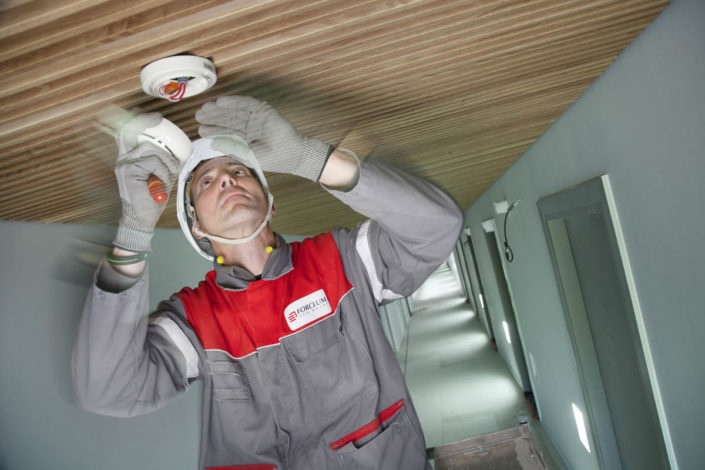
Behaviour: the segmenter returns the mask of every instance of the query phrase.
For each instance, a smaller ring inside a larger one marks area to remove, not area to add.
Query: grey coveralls
[[[296,331],[264,345],[258,342],[241,356],[213,341],[209,332],[188,321],[200,312],[189,312],[181,294],[174,295],[149,316],[147,274],[136,282],[115,272],[106,262],[100,266],[85,305],[74,348],[72,370],[77,403],[83,408],[106,415],[132,416],[156,409],[187,389],[191,380],[205,380],[201,453],[201,469],[383,469],[420,470],[428,468],[422,431],[397,360],[382,330],[378,305],[410,294],[449,256],[462,225],[462,214],[454,200],[428,182],[370,161],[361,164],[358,184],[348,192],[328,191],[368,219],[353,229],[333,229],[334,250],[340,255],[341,275],[350,286],[329,314],[308,323],[296,323]],[[337,275],[333,271],[310,277],[292,261],[292,247],[278,236],[278,244],[266,264],[260,281],[242,269],[215,265],[214,292],[220,298],[274,285],[286,278],[325,283]],[[306,260],[317,263],[317,250],[308,250]],[[223,314],[214,299],[212,319]],[[283,305],[298,305],[295,298],[283,298]],[[246,312],[258,319],[257,304]]]

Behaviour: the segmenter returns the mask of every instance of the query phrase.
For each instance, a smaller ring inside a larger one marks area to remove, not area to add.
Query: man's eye
[[[204,187],[209,185],[212,181],[212,179],[210,178],[203,178],[201,181],[201,186],[203,186]]]
[[[236,169],[231,173],[235,176],[247,176],[247,172],[245,170],[241,169]]]

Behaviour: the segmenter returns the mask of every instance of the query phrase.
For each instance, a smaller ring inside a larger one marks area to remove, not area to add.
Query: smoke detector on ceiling
[[[208,89],[216,83],[215,65],[209,60],[201,57],[189,55],[180,55],[160,59],[149,64],[142,69],[140,77],[144,92],[149,95],[166,99],[172,101],[179,101],[185,98],[196,95]]]

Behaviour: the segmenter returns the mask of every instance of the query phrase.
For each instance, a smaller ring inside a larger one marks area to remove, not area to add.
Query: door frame
[[[554,241],[560,243],[552,235],[549,223],[570,217],[602,213],[607,230],[612,251],[616,258],[616,263],[624,282],[624,295],[630,306],[647,373],[648,385],[652,395],[666,452],[671,468],[678,468],[662,397],[644,321],[643,314],[637,293],[636,286],[616,206],[613,189],[608,175],[605,174],[540,199],[537,203],[554,269],[558,274],[560,267],[553,246]],[[575,343],[577,325],[572,325],[570,316],[571,300],[567,298],[561,285],[561,281],[557,275],[557,281],[576,358],[580,361],[580,354]],[[577,363],[588,414],[592,414],[590,396],[597,398],[586,381],[590,372],[582,369]],[[593,431],[592,436],[600,456],[610,452],[609,448],[601,445],[599,436]],[[593,424],[596,416],[591,416]]]

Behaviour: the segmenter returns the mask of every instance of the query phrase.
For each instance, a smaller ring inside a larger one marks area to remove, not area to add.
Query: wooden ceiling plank
[[[271,63],[280,63],[281,61],[280,57],[273,57],[271,53],[266,54],[261,54],[262,57],[266,58],[267,61]],[[331,60],[333,63],[342,64],[346,64],[345,63],[349,56],[341,58],[337,57]],[[340,54],[347,51],[347,46],[345,49],[336,47],[334,44],[331,48],[335,49],[337,54]],[[367,39],[365,44],[361,47],[364,49],[368,44],[374,44],[375,38]],[[227,70],[224,68],[228,65],[226,61],[220,61],[221,67],[227,75]],[[244,52],[242,48],[238,48],[237,50],[240,55],[238,58],[238,63],[243,63],[239,59],[243,58],[241,54]],[[371,35],[369,30],[365,30],[364,33],[359,35],[367,38]],[[416,44],[419,42],[418,39],[423,37],[423,35],[417,35],[412,44]],[[320,69],[324,75],[326,70],[327,72],[328,67],[323,66]],[[312,61],[320,61],[322,60],[314,55]],[[252,67],[253,63],[248,61],[249,62],[245,62],[248,67]],[[310,78],[311,74],[307,72],[306,78]],[[375,61],[375,65],[379,66],[380,62]],[[344,41],[348,38],[344,37],[340,41]],[[281,52],[281,54],[290,54],[287,52]],[[398,37],[400,34],[391,33]],[[433,38],[433,41],[437,41],[437,38]],[[316,48],[319,49],[324,50],[324,48]],[[457,23],[455,26],[457,27]],[[217,51],[215,54],[217,55]],[[452,17],[455,18],[456,16]]]
[[[92,43],[103,43],[112,38],[132,34],[148,25],[162,22],[170,16],[186,16],[196,9],[200,9],[217,2],[213,0],[204,0],[198,5],[188,0],[149,0],[127,5],[123,2],[111,2],[86,9],[67,18],[60,18],[50,23],[22,31],[1,41],[0,60],[2,64],[3,75],[22,71],[43,61],[54,60],[74,53],[74,51]]]
[[[17,161],[21,164],[27,163],[25,164],[29,165],[33,165],[34,163],[29,161],[25,159],[24,161],[20,160]],[[483,121],[484,122],[491,122],[488,115],[485,115]],[[114,151],[114,146],[111,142],[110,147],[111,153],[115,152]],[[69,148],[67,150],[67,155],[71,154],[72,150],[73,149]],[[2,172],[2,176],[7,175],[7,170],[6,170]],[[15,169],[11,167],[9,170],[12,171]],[[446,115],[447,119],[448,115]]]
[[[73,77],[67,77],[69,78],[60,82],[58,87],[45,88],[44,90],[33,90],[31,97],[31,99],[36,100],[44,94],[51,93],[57,96],[63,96],[64,93],[59,94],[58,91],[63,88],[61,87],[74,82]],[[16,96],[12,98],[17,102],[24,102],[29,96]],[[97,76],[94,76],[93,80],[102,80],[110,84],[111,80],[107,77],[101,78]],[[113,74],[117,74],[116,70],[105,69],[104,75],[109,73]],[[85,85],[80,83],[76,80],[76,86]],[[315,21],[310,20],[309,23],[315,23]],[[80,74],[85,76],[85,71]],[[288,19],[291,15],[287,15]],[[378,3],[377,1],[372,3]],[[325,4],[331,3],[329,2]]]
[[[16,173],[13,178],[4,184],[0,196],[0,206],[4,206],[6,203],[15,201],[25,195],[42,200],[44,198],[38,195],[35,181],[44,179],[52,182],[46,186],[51,187],[50,193],[52,198],[56,195],[56,188],[68,180],[75,191],[83,187],[90,187],[95,184],[108,181],[114,183],[114,177],[111,170],[106,172],[103,165],[78,165],[75,160],[68,163],[64,161],[49,162],[35,168],[27,169]],[[40,192],[44,197],[48,193]],[[26,184],[29,180],[33,184]]]
[[[120,202],[115,185],[96,185],[78,188],[71,184],[71,179],[67,178],[61,184],[52,187],[50,199],[36,197],[32,198],[25,194],[19,194],[17,198],[7,203],[3,203],[1,217],[7,220],[13,220],[19,217],[26,219],[28,213],[35,214],[39,219],[43,219],[55,212],[60,212],[69,208],[73,205],[99,206],[107,204],[114,208],[119,216],[120,210]],[[81,178],[87,175],[80,174]]]
[[[107,83],[111,86],[111,93],[105,98],[111,99],[116,97],[116,95],[120,95],[119,91],[118,91],[121,85],[118,79],[113,83],[107,79]],[[20,125],[26,126],[28,121],[21,121],[21,122],[9,125],[10,126],[4,126],[0,132],[0,136],[11,132],[20,127]],[[12,102],[13,100],[26,106],[27,97],[20,94],[7,99],[8,102]],[[102,49],[104,46],[99,46],[93,50],[91,50],[78,54],[81,56],[98,54],[102,51],[94,50],[97,49]],[[33,97],[32,99],[39,99],[43,93],[45,93],[48,91],[41,92],[41,90],[33,90],[29,92],[25,92],[24,94],[31,93]],[[134,84],[137,77],[129,76],[131,90],[134,89]],[[104,73],[118,74],[118,71],[110,69],[106,69]],[[61,97],[63,94],[56,93],[58,90],[51,89],[51,93],[54,93],[56,97]],[[62,66],[64,66],[62,73],[69,69],[65,64],[57,64],[59,68]],[[82,57],[72,57],[71,60],[80,61]],[[30,83],[25,83],[25,87],[29,87],[34,86]],[[134,36],[129,37],[131,43],[134,43]],[[9,116],[6,114],[4,120],[6,121],[10,120]],[[32,73],[33,75],[42,72],[33,71]],[[84,62],[83,67],[89,66],[89,64]],[[169,25],[172,25],[172,23],[180,23],[180,21],[169,23]],[[85,72],[80,72],[79,76],[85,74]],[[62,107],[61,112],[67,112]],[[2,96],[2,90],[0,90],[0,96]],[[174,28],[178,27],[178,25],[173,25]],[[240,1],[242,0],[235,0],[235,3]],[[7,101],[4,107],[8,106]],[[141,64],[145,63],[142,60],[140,63]],[[31,118],[29,121],[30,122],[34,121]],[[15,119],[16,115],[11,117]],[[213,10],[218,7],[210,9]],[[113,45],[112,43],[107,46]],[[161,29],[161,25],[160,27],[157,29]],[[157,32],[153,33],[157,35]],[[134,44],[130,44],[131,47]],[[168,53],[163,55],[169,55]],[[122,60],[121,63],[125,63]],[[66,81],[70,83],[70,80]]]
[[[406,41],[407,43],[416,45],[419,37],[423,37],[423,34],[417,34],[414,39],[414,41]],[[333,46],[333,50],[334,49],[338,55],[339,54],[344,51],[347,51],[348,47],[340,48]],[[547,32],[541,30],[547,29],[545,23],[537,26],[542,29],[537,31],[543,35]],[[237,49],[239,55],[237,59],[240,64],[241,62],[243,51],[242,47]],[[523,36],[520,31],[519,35],[522,36],[520,44],[524,44],[525,36],[528,34],[524,33]],[[223,70],[227,64],[227,61],[220,61],[221,67]],[[368,44],[374,44],[375,38],[370,39],[366,39]],[[370,31],[365,31],[364,37],[367,38],[371,36]],[[271,54],[267,54],[262,56],[267,57],[267,60],[274,60],[271,58]],[[391,34],[393,34],[396,36],[401,36],[395,32]],[[340,41],[344,41],[348,38],[344,37]],[[555,34],[555,31],[548,28],[551,32]],[[456,18],[460,15],[454,15],[453,18]],[[445,42],[446,37],[444,34],[443,38]],[[452,26],[457,28],[457,24]],[[570,29],[574,28],[571,24]],[[437,41],[438,37],[433,39]],[[248,62],[249,66],[253,64]],[[217,51],[215,53],[217,56]],[[416,28],[413,29],[416,31]],[[468,41],[466,38],[466,42]],[[276,58],[277,60],[280,58]],[[403,48],[400,49],[403,50]]]
[[[5,0],[1,2],[0,3],[0,11],[5,11],[16,8],[21,5],[28,3],[34,0]]]
[[[119,201],[111,168],[116,146],[105,135],[96,135],[92,125],[99,113],[110,100],[128,108],[132,103],[163,112],[196,137],[193,113],[204,102],[224,92],[245,92],[269,100],[303,132],[335,142],[354,125],[376,132],[382,140],[375,156],[426,176],[444,187],[463,205],[471,203],[506,167],[510,166],[661,9],[667,2],[548,0],[540,2],[491,2],[471,11],[446,9],[449,2],[408,3],[390,8],[384,5],[371,17],[348,15],[348,4],[339,12],[327,10],[325,3],[295,11],[301,16],[279,17],[288,5],[275,1],[244,16],[262,20],[237,32],[250,35],[242,44],[231,40],[239,36],[217,31],[213,25],[228,26],[241,16],[233,15],[221,22],[202,23],[211,27],[201,38],[189,33],[183,39],[203,55],[222,53],[233,60],[217,60],[220,83],[206,94],[176,105],[146,97],[139,90],[134,72],[149,57],[168,49],[168,43],[153,40],[142,50],[128,49],[126,54],[93,62],[21,91],[4,99],[0,175],[8,183],[0,196],[0,218],[8,214],[30,220],[114,224],[119,216]],[[281,209],[273,224],[287,233],[312,233],[336,225],[349,225],[359,218],[315,185],[274,174],[269,181]],[[50,201],[20,182],[38,175],[54,183]],[[173,212],[169,207],[160,224],[176,226]],[[123,73],[117,84],[104,80],[112,71]],[[422,22],[425,7],[432,10]],[[91,90],[91,99],[86,100],[85,90]],[[277,11],[268,23],[264,17]]]
[[[60,114],[64,113],[64,110],[60,110],[59,113]]]
[[[264,0],[254,3],[243,0],[231,0],[226,3],[209,8],[184,18],[180,18],[134,34],[94,47],[85,49],[80,52],[52,63],[43,64],[33,71],[17,74],[14,81],[9,83],[0,90],[0,98],[12,95],[20,89],[24,89],[64,77],[90,67],[106,63],[112,60],[119,60],[127,54],[141,52],[155,44],[163,44],[178,43],[181,39],[190,35],[202,35],[202,28],[211,29],[247,9],[263,8],[268,3]],[[172,47],[172,53],[179,52]]]
[[[536,64],[546,63],[542,56],[543,52],[537,52],[537,57]],[[377,82],[369,82],[369,81],[365,83],[370,85],[370,87],[376,89],[380,89]],[[409,75],[408,70],[405,69],[400,71],[399,75],[407,76]],[[504,65],[503,63],[503,68],[510,68],[512,71],[514,66],[519,64],[512,64]],[[572,60],[577,60],[582,59],[579,57],[572,57]],[[454,62],[447,59],[441,59],[448,63]],[[435,64],[433,68],[438,70],[439,64]],[[518,63],[522,58],[518,57],[516,59]],[[494,75],[490,75],[489,79],[491,80]],[[619,27],[620,30],[624,28]],[[588,48],[588,54],[590,52]],[[389,79],[389,77],[386,78]]]
[[[416,101],[417,108],[393,102],[383,108],[375,108],[376,113],[384,115],[392,115],[394,120],[402,121],[400,113],[404,113],[410,116],[403,121],[414,123],[414,120],[426,120],[436,115],[440,117],[446,112],[433,103],[443,99],[456,100],[458,96],[463,96],[469,106],[473,109],[477,109],[484,103],[489,103],[501,98],[508,100],[522,99],[522,94],[526,93],[526,87],[530,86],[532,90],[547,88],[556,83],[560,84],[565,82],[567,73],[572,70],[576,73],[583,73],[589,70],[593,70],[592,75],[596,77],[606,64],[579,64],[568,69],[554,71],[538,77],[527,77],[504,83],[491,91],[487,90],[461,90],[468,85],[463,84],[441,82],[434,86],[441,88],[442,92]],[[432,115],[417,113],[418,108],[427,103],[431,109],[437,109]],[[345,108],[347,112],[354,114],[356,106],[364,107],[366,103],[355,105],[348,103]],[[374,120],[374,116],[367,118]]]
[[[507,129],[511,135],[501,137],[503,142],[510,141],[518,131],[511,121],[504,125],[498,120],[497,125],[481,130],[477,128],[466,128],[466,133],[443,133],[442,129],[436,134],[430,133],[433,137],[429,139],[418,139],[410,127],[405,131],[397,131],[392,134],[400,144],[393,148],[404,154],[412,154],[419,152],[423,155],[428,155],[431,150],[439,144],[433,144],[445,135],[447,140],[454,140],[468,143],[469,147],[483,151],[487,150],[488,141],[498,137],[498,130]],[[542,113],[540,116],[532,115],[530,105],[520,109],[516,109],[516,113],[523,112],[524,119],[531,122],[538,120],[537,124],[532,125],[535,129],[533,133],[534,137],[538,137],[550,124],[550,120],[544,125],[539,125],[545,122],[543,116],[547,115],[555,118],[561,113],[560,106],[564,106],[572,102],[566,99],[556,99],[553,112]],[[560,98],[548,94],[545,98]],[[567,93],[568,97],[572,96],[571,92]],[[425,130],[434,130],[433,127]]]
[[[63,18],[77,13],[86,8],[106,2],[108,0],[65,0],[58,2],[55,0],[36,0],[29,2],[24,2],[1,12],[0,23],[4,24],[0,31],[0,39],[14,34],[25,29],[39,26],[55,20],[59,18]]]
[[[87,48],[104,46],[111,43],[116,43],[116,48],[119,47],[119,41],[127,35],[144,34],[151,29],[160,28],[165,24],[172,23],[195,12],[208,8],[213,8],[226,2],[228,0],[210,0],[195,4],[188,0],[179,0],[163,6],[111,23],[90,31],[83,30],[80,35],[69,40],[46,47],[24,57],[22,62],[18,61],[3,67],[4,72],[18,73],[38,64],[72,57],[81,52],[85,53]],[[176,38],[170,36],[164,44],[171,46],[178,43],[181,48],[160,54],[156,51],[149,57],[140,56],[138,63],[119,63],[118,66],[128,66],[140,68],[156,58],[186,51],[192,52],[200,44],[207,44],[220,34],[219,29],[229,28],[235,32],[252,29],[251,18],[256,18],[258,22],[264,21],[264,16],[269,9],[253,9],[242,11],[242,21],[232,22],[236,25],[231,28],[229,23],[218,23],[219,27],[206,29],[207,34],[190,34],[186,31]],[[289,13],[314,8],[318,2],[308,2],[304,3],[295,3],[289,6]],[[153,49],[154,45],[147,47],[150,43],[145,41],[145,50]],[[111,68],[108,64],[103,68]]]
[[[103,64],[88,68],[55,82],[48,83],[43,87],[29,88],[24,92],[5,99],[4,109],[11,111],[24,109],[24,114],[28,114],[26,106],[34,102],[39,106],[48,106],[55,103],[58,99],[67,101],[76,97],[75,93],[85,93],[86,89],[99,89],[111,88],[116,89],[129,83],[130,90],[134,90],[138,77],[138,71],[146,62],[143,51],[140,51],[140,56],[131,61],[122,60],[119,64],[107,64],[116,66],[107,67]],[[73,94],[65,92],[68,87],[78,91]],[[198,40],[206,42],[210,39],[206,36]],[[170,47],[174,48],[174,41],[167,41]],[[36,108],[31,112],[37,112]],[[162,55],[170,55],[166,53]]]

